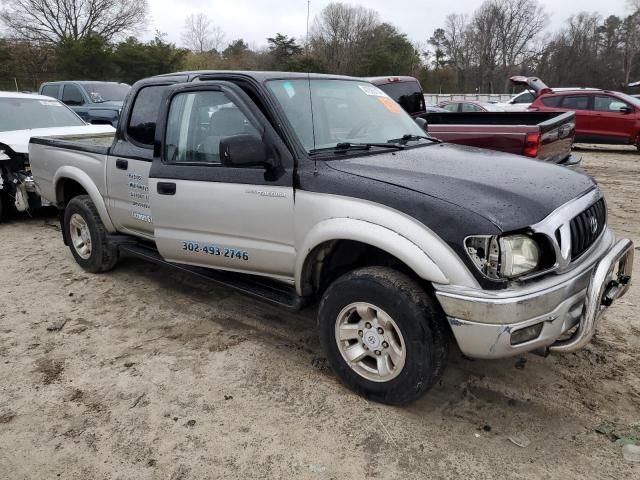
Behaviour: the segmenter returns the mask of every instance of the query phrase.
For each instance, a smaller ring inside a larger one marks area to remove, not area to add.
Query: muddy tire
[[[444,315],[437,304],[418,283],[402,273],[383,267],[368,267],[348,273],[336,280],[328,289],[322,299],[319,310],[319,332],[321,344],[334,372],[343,383],[356,392],[373,401],[395,405],[407,404],[420,398],[437,382],[447,364],[449,341]]]
[[[107,241],[107,233],[94,204],[88,195],[82,195],[73,198],[67,205],[64,214],[64,222],[65,234],[68,241],[70,250],[76,261],[86,272],[99,273],[108,271],[114,268],[118,260],[118,249]]]

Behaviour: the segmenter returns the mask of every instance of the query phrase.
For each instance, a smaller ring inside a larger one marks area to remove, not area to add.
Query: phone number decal
[[[197,254],[217,256],[245,261],[249,261],[249,252],[232,248],[219,246],[208,244],[201,244],[197,242],[189,241],[182,241],[182,249],[190,253]]]

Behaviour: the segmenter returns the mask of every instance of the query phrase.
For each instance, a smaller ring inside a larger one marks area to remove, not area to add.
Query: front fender
[[[77,182],[88,194],[95,206],[106,229],[110,233],[115,233],[116,229],[110,217],[103,197],[95,184],[89,175],[82,170],[76,167],[67,165],[59,168],[54,174],[53,183],[56,194],[56,200],[58,204],[62,203],[64,199],[63,191],[61,187],[61,181],[68,179]]]
[[[429,255],[414,243],[405,237],[385,227],[366,221],[347,218],[332,218],[319,223],[310,230],[299,251],[303,254],[297,256],[295,271],[296,286],[301,289],[303,272],[308,255],[318,246],[325,242],[339,240],[349,240],[356,241],[376,247],[387,252],[400,260],[411,268],[423,279],[440,284],[450,284],[449,279],[429,256]]]

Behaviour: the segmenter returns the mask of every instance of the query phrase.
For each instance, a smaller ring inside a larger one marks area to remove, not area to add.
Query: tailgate
[[[564,161],[571,155],[571,151],[575,136],[576,123],[575,120],[575,112],[564,112],[538,125],[540,131],[539,148],[536,157],[541,160],[554,163],[560,163]]]

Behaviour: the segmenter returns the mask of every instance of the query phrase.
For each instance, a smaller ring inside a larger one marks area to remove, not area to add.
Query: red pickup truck
[[[548,87],[536,77],[511,77],[512,83],[526,86],[535,92],[536,97],[529,109],[530,111],[545,112],[551,112],[576,111],[576,141],[590,143],[626,145],[635,145],[640,151],[640,99],[615,91],[587,89],[578,89],[558,91]]]
[[[431,136],[447,142],[518,154],[568,166],[578,164],[581,159],[571,156],[571,149],[575,133],[575,113],[492,112],[469,112],[453,113],[429,111],[424,102],[423,92],[418,80],[412,77],[376,77],[368,79],[400,104]]]

